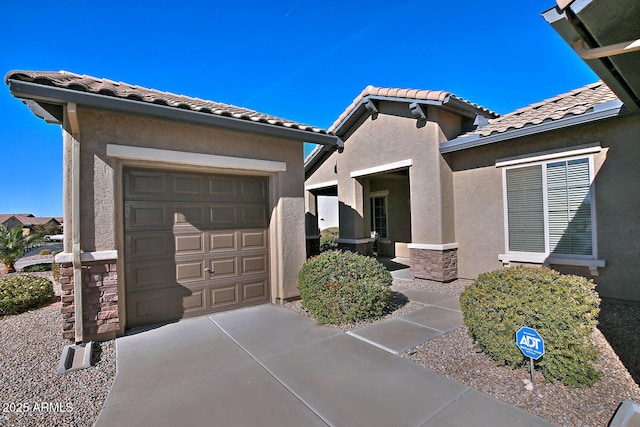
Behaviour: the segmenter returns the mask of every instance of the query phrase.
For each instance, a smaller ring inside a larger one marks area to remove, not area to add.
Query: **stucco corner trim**
[[[385,172],[396,170],[412,166],[414,160],[410,159],[406,159],[401,161],[385,164],[370,168],[359,170],[353,171],[350,173],[350,177],[353,178]]]
[[[305,185],[305,190],[307,191],[326,188],[335,186],[339,185],[337,180],[333,180],[331,181],[323,182],[315,184]]]
[[[579,146],[567,149],[558,150],[527,154],[528,155],[509,158],[497,159],[495,165],[497,167],[503,167],[521,164],[530,163],[569,157],[598,153],[602,151],[601,145],[598,143],[593,143]]]
[[[82,262],[97,261],[109,261],[118,259],[118,250],[105,250],[107,251],[84,252],[80,254]],[[55,263],[69,263],[73,262],[73,253],[62,252],[55,256]]]
[[[408,249],[436,250],[441,251],[455,249],[459,249],[459,243],[439,244],[426,244],[410,243],[406,245]]]
[[[176,163],[188,165],[246,170],[256,170],[270,172],[282,172],[286,171],[286,162],[257,159],[226,156],[191,152],[129,146],[113,144],[107,144],[106,150],[107,156],[117,158],[129,160],[150,161]]]

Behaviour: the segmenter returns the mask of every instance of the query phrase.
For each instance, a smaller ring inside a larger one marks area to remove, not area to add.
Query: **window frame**
[[[586,154],[580,153],[575,155],[557,156],[548,156],[540,157],[532,156],[531,161],[526,159],[516,162],[504,162],[502,166],[498,163],[495,165],[502,168],[503,204],[505,249],[505,253],[500,255],[499,259],[506,263],[511,261],[547,264],[588,265],[592,270],[598,267],[604,267],[604,261],[598,260],[597,243],[596,197],[594,181],[595,177],[594,157],[592,153]],[[588,159],[589,171],[589,187],[591,210],[591,223],[592,255],[586,255],[551,253],[550,248],[547,172],[547,164],[567,161]],[[544,224],[544,252],[511,251],[509,239],[509,223],[507,189],[507,171],[532,166],[540,166],[542,170],[543,204]]]
[[[377,235],[378,241],[384,242],[389,241],[390,230],[389,229],[388,204],[388,197],[389,191],[386,190],[382,191],[371,192],[369,195],[370,223],[371,233],[375,232],[375,213],[373,203],[373,199],[380,198],[384,199],[385,222],[386,236]]]

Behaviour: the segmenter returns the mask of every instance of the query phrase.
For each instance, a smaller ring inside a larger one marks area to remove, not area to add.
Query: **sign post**
[[[540,358],[545,353],[544,342],[542,338],[535,329],[527,327],[521,327],[516,334],[516,344],[520,349],[524,355],[530,359],[530,369],[532,385],[535,387],[534,376],[534,361]]]

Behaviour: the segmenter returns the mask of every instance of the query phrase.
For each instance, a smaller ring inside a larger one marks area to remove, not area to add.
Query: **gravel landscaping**
[[[0,426],[91,426],[98,416],[115,376],[115,345],[113,341],[94,344],[92,367],[59,375],[56,372],[63,348],[71,342],[61,337],[62,322],[60,301],[47,306],[20,314],[0,318],[0,399],[1,405]]]
[[[606,426],[620,403],[627,398],[640,403],[640,389],[636,382],[640,373],[638,369],[638,348],[640,337],[640,306],[608,301],[602,301],[601,330],[595,330],[594,336],[600,355],[596,368],[604,372],[603,379],[591,388],[571,389],[559,383],[545,383],[541,373],[536,373],[536,388],[530,392],[525,388],[529,373],[526,367],[514,370],[506,367],[498,367],[486,356],[476,350],[464,327],[438,337],[402,355],[406,359],[563,426]],[[61,425],[90,426],[96,419],[115,376],[115,343],[111,341],[95,344],[92,368],[59,375],[55,372],[64,346],[70,342],[61,338],[60,302],[18,315],[0,318],[0,394],[2,405],[0,426],[57,426]],[[470,282],[460,280],[447,284],[418,280],[408,281],[396,279],[396,285],[421,288],[457,296]],[[383,319],[396,317],[421,308],[422,304],[410,302],[400,293],[394,293],[391,310]],[[285,305],[293,310],[308,315],[296,300]],[[345,331],[365,326],[368,322],[354,325],[335,326]]]

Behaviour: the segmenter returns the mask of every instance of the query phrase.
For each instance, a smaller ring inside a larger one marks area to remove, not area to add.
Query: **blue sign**
[[[525,356],[537,360],[544,354],[544,342],[542,338],[535,329],[527,327],[521,327],[516,334],[516,343],[517,345]]]

